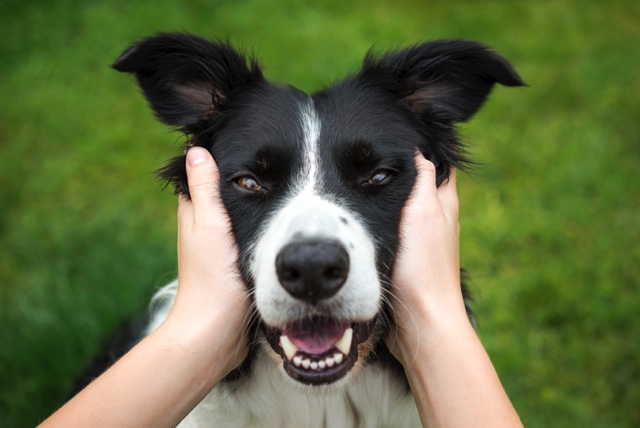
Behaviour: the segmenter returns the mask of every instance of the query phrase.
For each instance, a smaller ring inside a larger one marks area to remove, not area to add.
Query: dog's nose
[[[313,240],[290,243],[283,247],[276,259],[276,272],[282,286],[294,297],[305,301],[314,304],[321,300],[335,295],[345,282],[349,272],[350,263],[348,254],[344,247],[337,241],[330,241]]]

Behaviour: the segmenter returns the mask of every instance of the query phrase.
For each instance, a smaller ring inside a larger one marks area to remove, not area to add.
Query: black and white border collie
[[[455,124],[469,120],[481,106],[496,82],[510,87],[524,84],[507,60],[475,42],[453,40],[425,43],[381,54],[368,53],[360,71],[312,96],[292,87],[267,82],[257,62],[241,55],[227,43],[213,42],[188,34],[159,34],[135,43],[114,62],[115,70],[133,73],[160,121],[179,128],[187,135],[187,146],[204,146],[214,155],[221,174],[221,196],[229,214],[240,254],[238,268],[255,305],[252,349],[246,362],[213,390],[180,426],[269,426],[328,427],[419,426],[417,410],[401,367],[386,350],[383,339],[390,325],[387,301],[392,286],[390,279],[400,239],[398,230],[401,212],[416,177],[414,154],[417,149],[437,166],[437,185],[447,179],[451,167],[462,168],[466,162]],[[154,299],[155,310],[146,332],[156,328],[168,314],[177,290],[176,281],[161,289]],[[175,158],[160,172],[181,193],[188,194],[184,155]]]

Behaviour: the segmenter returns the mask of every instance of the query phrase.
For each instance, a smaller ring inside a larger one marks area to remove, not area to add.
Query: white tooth
[[[310,364],[310,368],[313,370],[317,370],[318,368],[318,363],[316,362],[311,362]]]
[[[327,357],[325,361],[327,366],[329,367],[333,367],[335,363],[335,362],[334,358],[331,357]]]
[[[322,370],[325,369],[326,365],[325,361],[319,361],[318,364],[318,368]]]
[[[347,328],[349,329],[346,329],[344,334],[342,338],[336,343],[336,347],[343,353],[346,355],[348,355],[350,351],[353,336],[353,332],[352,328]]]
[[[303,368],[305,369],[309,369],[310,365],[310,360],[308,359],[304,359],[301,363]]]
[[[333,359],[334,359],[336,364],[340,364],[341,363],[343,359],[343,355],[338,353],[336,353],[335,355],[334,353]]]
[[[300,366],[302,362],[302,357],[298,355],[293,358],[293,362],[295,366],[300,367]]]
[[[288,360],[292,360],[295,354],[298,350],[298,348],[289,340],[287,336],[283,335],[282,335],[280,339],[280,344],[283,349]]]

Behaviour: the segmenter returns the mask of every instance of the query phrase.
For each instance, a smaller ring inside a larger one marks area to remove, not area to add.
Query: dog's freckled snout
[[[350,262],[348,253],[340,242],[334,241],[313,240],[290,243],[283,247],[276,258],[276,272],[281,285],[294,297],[315,305],[320,300],[329,298],[337,293],[346,281],[349,272]]]

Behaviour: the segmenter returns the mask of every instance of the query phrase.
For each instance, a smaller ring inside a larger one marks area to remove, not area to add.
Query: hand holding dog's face
[[[188,351],[220,354],[219,363],[225,374],[236,368],[246,358],[248,347],[247,323],[249,319],[250,298],[237,270],[238,251],[232,235],[229,218],[219,196],[219,175],[216,164],[208,151],[196,147],[187,152],[186,163],[191,200],[181,195],[178,212],[178,254],[179,286],[175,304],[167,321],[181,335],[176,338]],[[191,337],[185,337],[183,332],[192,332]],[[211,338],[210,344],[203,338]]]
[[[441,187],[436,187],[436,170],[433,164],[417,153],[416,164],[418,175],[412,193],[404,208],[400,228],[401,243],[392,278],[393,287],[389,298],[390,308],[394,323],[387,338],[387,345],[396,358],[405,365],[417,354],[417,347],[426,340],[429,333],[428,325],[445,325],[460,321],[468,324],[465,304],[460,284],[458,201],[456,186],[456,172],[454,168],[449,178]]]

